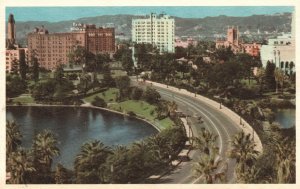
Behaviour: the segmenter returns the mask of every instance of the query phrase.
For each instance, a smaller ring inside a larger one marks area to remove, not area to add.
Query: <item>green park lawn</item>
[[[20,103],[24,104],[35,103],[34,98],[33,98],[29,95],[22,95],[13,99],[13,103]]]
[[[115,110],[127,113],[131,111],[132,112],[133,112],[138,116],[146,119],[157,126],[162,130],[170,127],[174,124],[172,120],[169,118],[167,118],[160,120],[155,119],[156,115],[155,106],[152,105],[144,101],[136,100],[128,100],[120,103],[110,104],[109,108]]]
[[[96,94],[90,96],[85,98],[84,99],[85,102],[91,103],[96,96],[101,97],[99,98],[105,99],[103,100],[107,103],[112,103],[116,101],[116,96],[118,92],[118,89],[114,88],[109,88],[109,89],[103,92]]]

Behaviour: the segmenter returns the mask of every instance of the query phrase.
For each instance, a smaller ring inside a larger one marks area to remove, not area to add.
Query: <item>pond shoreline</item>
[[[84,103],[86,104],[78,105],[60,105],[42,104],[29,104],[13,105],[6,105],[6,107],[16,107],[20,106],[33,107],[66,107],[83,108],[88,108],[102,110],[113,113],[125,116],[129,116],[128,117],[143,121],[149,124],[153,127],[159,132],[161,132],[161,129],[157,126],[152,123],[146,119],[139,117],[135,116],[131,116],[125,113],[113,110],[106,108],[94,106],[88,103]]]

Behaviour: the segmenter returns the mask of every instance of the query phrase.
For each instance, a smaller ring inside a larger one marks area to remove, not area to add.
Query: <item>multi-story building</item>
[[[221,48],[226,47],[224,48],[230,47],[231,49],[234,53],[246,53],[252,56],[258,57],[260,54],[260,52],[261,44],[257,43],[244,43],[239,40],[239,33],[238,28],[232,27],[227,29],[227,39],[225,40],[216,40],[216,48]]]
[[[157,48],[161,53],[165,52],[174,53],[175,51],[174,45],[175,41],[175,20],[168,15],[164,14],[157,15],[153,13],[150,14],[150,15],[143,18],[133,19],[132,22],[132,41],[138,44],[144,43],[148,43],[151,44]]]
[[[28,52],[27,48],[21,48],[18,44],[17,46],[16,35],[16,27],[14,18],[13,14],[10,14],[8,19],[7,26],[6,46],[5,58],[6,68],[6,72],[9,73],[12,71],[13,63],[15,63],[19,64],[20,58],[24,58],[25,60],[22,61],[27,61],[27,52]]]
[[[284,71],[286,74],[290,74],[294,72],[295,70],[295,22],[294,24],[295,19],[294,18],[295,14],[292,14],[291,33],[292,34],[287,34],[273,38],[268,40],[268,45],[263,45],[261,49],[261,61],[263,65],[263,67],[266,67],[268,61],[269,62],[274,63],[277,67]]]
[[[58,65],[63,64],[69,64],[69,59],[68,55],[78,46],[80,46],[84,48],[88,51],[94,54],[100,53],[104,53],[113,54],[115,51],[115,39],[114,28],[98,28],[94,25],[88,25],[82,24],[73,26],[72,32],[60,33],[54,33],[50,34],[44,27],[40,28],[36,28],[33,32],[28,34],[27,38],[28,42],[28,53],[29,60],[34,53],[37,57],[38,61],[41,67],[51,70],[55,69]]]
[[[19,65],[20,58],[23,57],[25,62],[26,62],[27,58],[27,48],[18,48],[16,49],[7,49],[6,52],[6,72],[9,73],[12,71],[13,64],[15,61]]]

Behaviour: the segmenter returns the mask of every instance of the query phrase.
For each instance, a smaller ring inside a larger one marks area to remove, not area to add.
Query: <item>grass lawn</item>
[[[105,100],[106,103],[111,103],[116,101],[116,95],[118,91],[118,89],[114,88],[109,88],[109,89],[101,93],[95,94],[91,96],[84,98],[84,101],[91,103],[93,99],[97,96]]]
[[[166,128],[170,127],[174,124],[172,120],[169,119],[171,118],[166,118],[162,120],[157,120],[155,119],[156,115],[155,110],[155,106],[151,105],[148,103],[143,101],[135,100],[127,100],[129,101],[125,101],[118,104],[112,104],[108,107],[111,109],[112,109],[123,112],[127,112],[131,111],[135,113],[137,116],[142,117],[153,123],[159,127],[162,130]]]
[[[249,85],[249,80],[247,79],[243,79],[240,81],[244,86],[245,84],[247,88],[252,88],[256,86],[258,86],[257,81],[253,79],[250,80],[250,84]]]
[[[35,103],[34,98],[33,98],[29,95],[22,95],[13,99],[13,103],[23,103],[21,104]]]
[[[120,76],[126,76],[127,74],[127,72],[122,70],[113,70],[112,69],[111,74],[113,78]]]

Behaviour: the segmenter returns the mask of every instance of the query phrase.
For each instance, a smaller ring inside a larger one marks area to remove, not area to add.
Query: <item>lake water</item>
[[[284,128],[289,128],[295,125],[295,121],[296,115],[295,117],[296,111],[295,109],[280,109],[276,112],[275,113],[275,121],[280,123],[280,125]]]
[[[60,156],[54,160],[54,165],[59,162],[68,168],[72,168],[75,157],[78,154],[83,143],[95,139],[102,141],[106,145],[126,145],[157,133],[158,131],[149,124],[142,121],[102,110],[87,108],[61,107],[7,107],[7,113],[6,111],[7,120],[15,120],[20,126],[20,130],[23,136],[22,142],[22,146],[26,148],[31,147],[34,136],[41,131],[45,129],[49,129],[55,133],[59,142]]]

